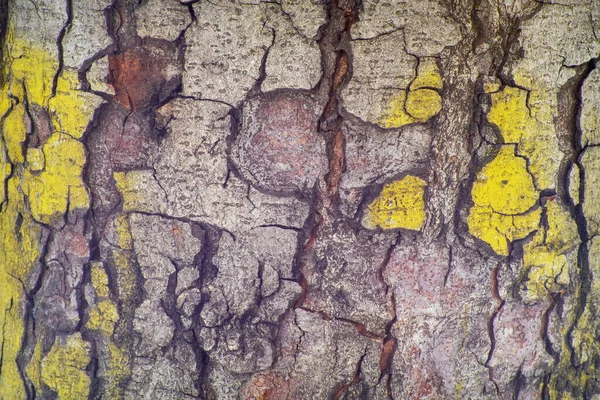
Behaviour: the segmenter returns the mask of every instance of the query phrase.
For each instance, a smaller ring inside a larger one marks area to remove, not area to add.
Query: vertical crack
[[[499,287],[499,281],[498,277],[499,271],[502,265],[500,262],[492,271],[491,279],[492,297],[499,303],[488,320],[487,329],[488,327],[488,334],[490,341],[490,347],[487,358],[484,365],[488,370],[490,380],[494,385],[498,394],[500,393],[499,387],[493,377],[493,368],[489,365],[493,356],[496,344],[494,328],[495,319],[501,311],[506,301],[500,296]]]
[[[550,304],[547,308],[542,315],[542,320],[540,330],[540,336],[544,342],[546,352],[553,358],[557,365],[559,360],[559,355],[554,348],[548,332],[550,323],[550,318],[551,314],[555,307],[561,295],[560,293],[550,293],[549,296],[550,300]]]
[[[323,74],[317,88],[318,95],[325,98],[326,104],[318,123],[318,131],[326,139],[329,171],[325,178],[326,189],[324,192],[317,183],[315,197],[311,214],[309,218],[312,226],[307,240],[296,257],[302,265],[303,257],[314,245],[318,237],[320,229],[330,215],[336,214],[339,185],[345,161],[345,140],[342,130],[343,118],[340,113],[339,106],[340,89],[349,80],[350,62],[349,50],[344,50],[349,47],[350,30],[352,23],[357,19],[358,5],[354,0],[333,0],[329,6],[327,23],[320,30],[322,35],[319,41],[322,57],[322,64]],[[308,284],[302,272],[303,266],[299,265],[298,282],[303,290],[294,308],[301,307],[307,295]]]
[[[54,97],[56,95],[56,91],[58,80],[61,74],[64,67],[64,61],[63,54],[64,56],[63,40],[66,35],[70,29],[73,19],[73,9],[72,0],[65,0],[66,8],[66,20],[58,35],[56,44],[58,51],[58,67],[56,72],[53,78],[52,84],[51,97]]]
[[[588,146],[582,144],[583,132],[579,123],[583,100],[582,91],[585,80],[596,67],[596,60],[592,59],[587,63],[575,88],[576,92],[575,106],[577,111],[574,116],[573,125],[572,145],[575,150],[570,163],[578,166],[580,175],[578,204],[572,207],[579,236],[580,244],[577,253],[577,265],[579,272],[575,293],[574,317],[567,329],[565,337],[565,343],[568,354],[556,354],[557,365],[562,364],[562,360],[568,357],[569,363],[567,369],[572,368],[579,374],[580,364],[576,350],[573,344],[573,339],[574,332],[578,325],[587,306],[588,296],[592,289],[592,274],[589,263],[589,244],[590,236],[586,218],[583,207],[585,199],[586,181],[586,173],[582,158]],[[544,394],[552,390],[553,374],[555,379],[571,379],[566,376],[562,377],[568,371],[556,370],[546,374],[544,382]],[[563,179],[569,180],[568,174]],[[580,388],[584,393],[587,388]]]
[[[9,17],[10,13],[9,6],[9,0],[0,0],[0,10],[3,10],[0,13],[0,60],[5,60],[4,53],[5,48],[4,46],[8,29]],[[4,75],[4,67],[0,72],[0,87],[4,84],[6,78]]]
[[[379,363],[380,373],[378,381],[378,386],[386,377],[386,392],[389,399],[393,399],[392,390],[392,376],[393,358],[397,349],[397,338],[393,335],[392,330],[397,320],[395,292],[389,293],[391,287],[385,279],[384,273],[388,265],[394,250],[400,244],[401,238],[401,233],[398,233],[396,239],[388,249],[379,270],[379,278],[385,286],[385,293],[386,297],[390,296],[389,306],[392,313],[392,317],[385,326],[385,334],[383,339]]]
[[[26,398],[31,399],[36,399],[36,391],[35,386],[26,373],[26,367],[30,361],[34,351],[36,344],[40,339],[36,336],[37,330],[35,315],[36,308],[35,299],[36,295],[40,290],[48,268],[46,259],[53,239],[53,231],[43,228],[41,241],[42,245],[41,251],[37,262],[39,263],[39,272],[31,290],[27,291],[23,284],[23,290],[25,295],[23,319],[24,332],[21,341],[20,351],[17,356],[16,362],[19,373],[24,385]]]
[[[366,347],[362,354],[357,363],[356,369],[351,381],[347,383],[343,384],[334,392],[333,399],[336,400],[342,399],[347,391],[351,386],[359,381],[362,369],[362,365],[363,361],[366,356]]]
[[[449,278],[452,271],[453,263],[453,247],[449,245],[448,250],[448,267],[444,276],[443,283],[443,287],[446,287]]]
[[[269,29],[272,35],[271,42],[265,50],[259,68],[259,76],[256,81],[253,87],[248,95],[249,97],[253,95],[261,92],[262,84],[267,77],[266,67],[268,58],[271,50],[275,43],[276,37],[276,31],[274,28],[267,26],[266,21],[263,25],[263,27]]]

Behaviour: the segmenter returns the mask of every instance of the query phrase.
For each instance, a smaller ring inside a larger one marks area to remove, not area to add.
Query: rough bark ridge
[[[593,0],[424,0],[418,1],[340,0],[145,0],[0,0],[1,73],[0,83],[0,398],[297,399],[321,398],[418,399],[589,399],[600,396],[600,191],[600,3]]]

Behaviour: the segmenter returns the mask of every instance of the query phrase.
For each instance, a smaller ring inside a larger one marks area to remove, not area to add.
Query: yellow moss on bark
[[[2,348],[2,364],[0,372],[0,398],[25,398],[24,385],[15,360],[21,348],[23,332],[23,290],[32,268],[40,255],[44,228],[39,223],[52,224],[63,219],[65,213],[78,209],[85,211],[88,207],[89,197],[81,176],[85,158],[84,146],[75,138],[80,138],[98,103],[94,96],[76,90],[77,75],[75,71],[64,70],[58,78],[57,96],[52,97],[52,83],[58,67],[58,61],[37,44],[23,39],[24,33],[15,30],[10,20],[1,63],[3,79],[0,89],[0,114],[3,118],[0,133],[0,255],[0,323],[4,328],[0,333]],[[40,377],[63,398],[87,397],[89,379],[83,370],[88,361],[87,349],[79,337],[67,339],[66,343],[56,345],[41,363],[41,349],[36,348],[27,370],[36,386],[41,386]],[[48,114],[55,123],[54,132],[40,147],[24,148],[27,137],[32,131],[32,124],[26,106]],[[69,376],[69,360],[77,363],[77,370]]]
[[[76,333],[65,338],[57,337],[55,342],[50,351],[42,362],[42,370],[41,374],[42,380],[48,387],[57,393],[59,399],[84,399],[88,397],[90,384],[90,378],[86,372],[86,367],[90,360],[89,351],[89,344],[82,339],[80,333]]]
[[[365,227],[369,229],[373,229],[377,227],[384,229],[395,229],[400,228],[414,230],[420,230],[424,224],[425,218],[425,208],[424,197],[426,182],[419,177],[408,175],[402,179],[385,185],[380,194],[368,207],[362,222]]]
[[[389,100],[386,110],[381,118],[381,126],[388,128],[395,128],[412,123],[419,122],[425,122],[440,112],[442,108],[442,97],[438,91],[443,87],[442,77],[436,62],[434,58],[423,58],[420,63],[417,71],[417,75],[408,90],[400,90],[397,95]]]

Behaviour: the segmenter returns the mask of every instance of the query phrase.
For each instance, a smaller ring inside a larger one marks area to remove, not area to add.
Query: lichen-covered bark
[[[0,0],[0,391],[0,398],[97,399],[309,399],[313,398],[420,399],[592,399],[600,396],[600,152],[600,3],[593,0],[428,0],[424,1],[334,0]]]

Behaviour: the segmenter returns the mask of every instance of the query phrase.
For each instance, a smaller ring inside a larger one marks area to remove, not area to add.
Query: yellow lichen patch
[[[37,172],[43,170],[45,165],[45,158],[42,149],[38,148],[27,148],[27,156],[26,158],[28,171],[29,170],[33,172]]]
[[[118,249],[114,249],[112,256],[117,270],[118,280],[119,297],[125,301],[129,301],[135,293],[136,277],[130,252],[125,250]]]
[[[443,87],[442,77],[435,58],[425,57],[419,60],[419,65],[417,71],[417,76],[410,86],[410,90],[412,91],[423,88],[427,88],[442,89]]]
[[[380,194],[368,207],[362,222],[365,227],[372,230],[378,226],[384,229],[392,229],[401,228],[415,230],[420,230],[424,224],[425,218],[425,211],[424,194],[426,182],[420,178],[409,175],[402,179],[385,185]]]
[[[107,297],[111,294],[108,285],[108,277],[106,273],[102,262],[94,262],[91,267],[91,282],[97,296],[104,299],[95,305],[91,307],[87,324],[87,328],[91,330],[98,330],[103,333],[105,337],[109,337],[113,334],[115,326],[119,319],[119,314],[116,305]]]
[[[129,366],[130,360],[128,352],[123,350],[121,346],[113,341],[112,336],[115,330],[116,325],[120,318],[117,307],[111,300],[106,298],[110,295],[108,284],[108,277],[105,271],[103,263],[99,262],[92,263],[91,277],[91,281],[97,296],[105,299],[90,308],[88,321],[86,327],[92,331],[96,331],[101,335],[96,342],[98,351],[101,355],[102,359],[106,360],[104,375],[106,379],[106,385],[103,389],[106,399],[123,399],[123,384],[130,376],[130,370]],[[122,296],[122,300],[126,300],[126,296]]]
[[[10,72],[10,90],[12,95],[18,97],[23,101],[22,85],[25,86],[27,93],[27,100],[31,103],[37,103],[45,108],[52,93],[52,84],[55,73],[58,67],[58,60],[50,55],[42,49],[31,43],[14,37],[14,32],[9,32],[7,43],[7,47],[10,60],[7,64]]]
[[[582,205],[584,215],[587,222],[587,229],[590,236],[600,235],[600,201],[597,200],[600,199],[600,147],[593,146],[585,149],[580,156],[580,165],[585,174],[585,183],[581,188],[583,192],[581,197],[583,198]]]
[[[527,169],[526,161],[522,158],[514,155],[514,150],[512,146],[502,146],[497,156],[480,171],[472,187],[472,198],[476,206],[489,207],[495,212],[507,215],[521,214],[533,207],[538,199],[538,194],[534,186],[532,178]]]
[[[107,399],[120,399],[124,398],[124,390],[125,384],[131,375],[130,364],[130,360],[128,352],[124,350],[113,342],[109,342],[107,348],[108,351],[107,380],[105,391]]]
[[[126,172],[115,172],[113,176],[115,180],[117,188],[121,194],[123,201],[122,208],[123,212],[139,212],[160,213],[165,211],[165,206],[167,201],[165,191],[159,184],[156,179],[152,170],[134,170]]]
[[[491,94],[492,106],[487,116],[488,120],[499,128],[505,143],[517,143],[517,153],[528,158],[530,165],[530,170],[539,187],[547,189],[554,188],[558,162],[562,159],[563,154],[559,149],[550,113],[544,109],[535,109],[528,105],[528,93],[524,90],[513,87],[506,87],[501,91]],[[531,92],[530,97],[534,96],[536,92]]]
[[[116,268],[117,276],[117,282],[120,298],[127,301],[131,299],[135,292],[136,278],[131,252],[133,248],[133,239],[130,232],[130,227],[128,219],[125,214],[119,214],[113,220],[115,236],[116,248],[113,248],[112,255],[113,262]]]
[[[65,133],[77,139],[81,138],[87,126],[93,115],[94,111],[101,102],[101,99],[94,95],[78,90],[78,80],[77,73],[71,70],[65,69],[57,83],[56,95],[49,100],[49,109],[51,113],[53,127],[55,131]]]
[[[108,285],[108,277],[106,273],[102,262],[93,262],[91,268],[91,282],[97,296],[105,298],[109,296],[110,292]]]
[[[528,279],[525,285],[526,289],[525,300],[534,301],[545,299],[548,293],[557,293],[570,282],[567,257],[562,254],[558,254],[554,251],[549,249],[540,242],[540,238],[543,234],[539,232],[535,235],[533,242],[528,243],[525,247],[525,253],[523,259],[524,265],[529,268],[528,273]]]
[[[386,109],[378,123],[385,128],[397,128],[415,122],[425,122],[440,112],[442,108],[442,96],[435,89],[442,89],[443,85],[441,74],[434,58],[423,58],[419,65],[415,79],[411,84],[409,90],[401,90],[389,100]]]
[[[491,82],[487,83],[484,83],[483,88],[484,92],[489,94],[492,93],[497,92],[500,90],[501,86],[499,83]]]
[[[27,134],[26,113],[24,106],[21,103],[13,107],[13,108],[3,121],[2,130],[5,145],[6,145],[8,157],[13,164],[24,162],[23,149],[23,143],[26,139]]]
[[[125,215],[118,215],[115,219],[114,223],[117,240],[117,245],[122,249],[127,250],[131,250],[133,249],[132,245],[133,241],[130,231],[129,221]]]
[[[570,213],[564,209],[557,201],[548,201],[546,205],[547,225],[545,241],[546,245],[551,248],[557,253],[563,253],[575,247],[578,243],[579,234],[576,222],[572,218]]]
[[[90,360],[89,353],[89,344],[81,339],[81,334],[77,333],[65,338],[57,337],[54,344],[46,357],[42,360],[42,380],[48,387],[57,393],[59,399],[84,399],[88,397],[90,384],[90,378],[86,372],[86,367]]]
[[[456,383],[456,387],[455,394],[454,398],[458,400],[458,399],[462,399],[464,396],[462,392],[464,387],[464,384],[460,381]]]
[[[596,332],[596,328],[598,324],[597,315],[588,305],[584,310],[579,320],[572,333],[572,346],[581,365],[587,364],[587,368],[593,368],[593,363],[588,363],[591,361],[600,353],[600,343],[597,339]],[[598,306],[598,299],[595,299],[594,306]],[[585,382],[580,382],[581,387],[585,386]],[[585,379],[585,371],[582,371],[584,374],[579,380],[583,378]]]
[[[31,208],[32,214],[36,220],[48,224],[52,223],[55,218],[75,209],[87,209],[89,204],[89,196],[81,176],[86,157],[83,145],[69,136],[55,133],[51,136],[43,147],[45,162],[45,170],[38,175],[26,174],[24,190],[28,197]]]
[[[600,236],[596,236],[590,240],[589,249],[589,267],[593,277],[590,294],[590,304],[595,302],[595,307],[600,308]]]
[[[437,91],[429,89],[419,89],[417,90],[408,92],[405,105],[407,113],[417,121],[424,122],[439,113],[442,107],[442,98]]]
[[[496,252],[505,256],[508,251],[508,242],[527,235],[537,228],[534,222],[522,224],[523,230],[517,235],[503,239],[496,234],[505,230],[496,224],[507,224],[502,218],[489,218],[490,211],[512,217],[516,223],[520,215],[533,207],[539,196],[539,189],[551,189],[555,187],[559,165],[563,155],[559,149],[553,126],[552,112],[548,107],[540,106],[541,90],[526,91],[515,87],[497,87],[489,84],[484,90],[491,93],[492,105],[488,114],[488,120],[499,128],[504,142],[513,144],[503,146],[494,160],[484,167],[473,186],[472,197],[475,204],[470,213],[468,220],[470,232],[475,236],[489,243]],[[536,252],[530,252],[528,263],[548,263],[548,271],[544,272],[538,268],[531,267],[531,278],[537,281],[545,280],[546,272],[554,274],[565,260],[554,249],[544,250],[535,239],[530,245]],[[487,212],[479,207],[488,207]],[[546,235],[545,231],[538,235]]]
[[[91,309],[89,313],[89,317],[86,327],[91,330],[99,330],[104,336],[109,337],[113,334],[115,326],[119,319],[118,311],[116,306],[111,300],[103,300]]]
[[[67,136],[62,137],[56,133],[39,149],[25,149],[26,136],[31,129],[31,122],[25,107],[39,107],[47,110],[52,93],[52,84],[58,65],[56,57],[47,53],[40,45],[20,39],[10,20],[2,54],[2,86],[0,90],[0,112],[3,116],[0,139],[0,200],[3,204],[0,209],[0,324],[3,328],[0,337],[2,345],[2,366],[0,376],[0,398],[25,398],[23,382],[15,360],[21,348],[24,330],[22,310],[23,286],[30,278],[30,271],[40,255],[44,232],[39,222],[50,223],[52,219],[74,208],[88,208],[88,196],[81,178],[81,172],[85,159],[82,144]],[[88,390],[78,390],[79,385],[85,384],[85,378],[68,372],[69,354],[77,354],[69,349],[72,340],[66,346],[56,344],[45,362],[45,373],[41,372],[41,349],[36,348],[28,367],[35,385],[40,388],[40,376],[44,376],[50,386],[62,393],[61,398],[85,398]],[[85,116],[71,112],[66,118],[76,119],[73,124],[81,124]],[[69,380],[73,380],[73,389],[68,385]],[[64,78],[60,76],[58,80],[59,87]],[[51,44],[55,48],[54,38]]]
[[[527,92],[518,88],[510,87],[505,87],[503,91],[492,94],[492,106],[487,116],[488,121],[496,125],[500,130],[505,142],[510,143],[519,143],[524,135],[528,135],[531,128],[535,125],[535,121],[530,117],[527,105]]]
[[[489,244],[496,253],[507,256],[509,253],[509,243],[515,240],[524,239],[539,226],[541,212],[539,208],[525,214],[513,216],[509,215],[504,215],[493,211],[490,207],[474,206],[470,211],[467,221],[471,234]]]
[[[21,346],[22,336],[24,331],[22,319],[20,312],[20,304],[23,294],[22,283],[26,281],[30,270],[40,255],[40,248],[42,240],[42,229],[31,217],[28,213],[20,186],[19,178],[15,175],[6,182],[7,189],[6,196],[8,200],[4,205],[0,214],[0,294],[0,322],[4,328],[0,331],[0,341],[2,345],[2,370],[0,376],[0,398],[25,398],[24,388],[16,362],[16,358]]]
[[[43,146],[43,157],[33,149],[27,149],[28,170],[34,172],[44,170],[40,175],[25,175],[23,186],[28,196],[35,220],[49,224],[58,216],[67,212],[67,203],[71,209],[88,208],[88,195],[81,177],[85,156],[82,144],[71,138],[80,138],[101,99],[91,94],[75,90],[78,81],[76,72],[65,69],[58,78],[56,95],[52,97],[52,85],[58,64],[57,60],[35,44],[16,38],[13,30],[9,29],[5,67],[6,80],[2,92],[7,96],[18,97],[17,102],[5,119],[3,126],[3,135],[9,158],[13,163],[24,163],[22,144],[25,140],[29,122],[24,108],[25,100],[31,105],[37,105],[51,112],[55,132]]]
[[[5,117],[11,108],[14,104],[14,99],[9,96],[9,89],[7,83],[3,82],[0,86],[0,119]],[[0,69],[0,75],[2,72]]]
[[[467,219],[469,230],[472,235],[488,243],[497,254],[508,255],[509,243],[515,240],[523,239],[538,227],[541,213],[541,209],[531,210],[536,204],[539,195],[534,186],[532,178],[527,169],[526,161],[521,157],[515,156],[513,145],[504,145],[500,150],[496,157],[477,174],[471,193],[474,204]]]
[[[385,128],[395,128],[415,122],[415,119],[406,112],[405,106],[407,94],[407,91],[401,89],[398,94],[390,99],[387,109],[381,121],[381,125]]]
[[[52,97],[52,84],[58,63],[54,58],[35,45],[14,37],[14,32],[10,28],[7,43],[7,56],[5,60],[6,80],[2,93],[18,98],[18,102],[6,117],[2,129],[9,159],[14,163],[24,163],[22,144],[26,137],[28,121],[24,106],[25,99],[31,105],[36,104],[44,108],[51,108],[55,129],[58,127],[71,137],[55,132],[43,146],[43,157],[37,149],[28,149],[27,156],[29,171],[35,172],[44,170],[38,175],[25,174],[23,188],[28,196],[33,216],[38,221],[49,224],[53,222],[54,218],[67,212],[67,204],[72,209],[88,207],[88,195],[81,178],[81,173],[85,159],[85,155],[82,144],[71,138],[80,138],[98,102],[95,96],[74,90],[77,77],[75,72],[66,70],[58,77],[56,97]]]
[[[41,385],[42,357],[42,341],[38,340],[35,347],[33,355],[26,368],[27,375],[34,385],[37,391],[41,391],[42,383]]]
[[[571,387],[585,390],[588,384],[597,380],[598,372],[596,368],[597,355],[600,354],[600,343],[597,339],[598,324],[596,311],[600,308],[600,263],[600,239],[596,237],[589,240],[589,267],[591,274],[591,285],[583,311],[578,319],[575,313],[567,314],[560,333],[563,339],[560,345],[561,357],[548,385],[550,399],[580,398],[580,396],[571,396],[571,393],[565,391],[563,382],[568,381]],[[579,298],[582,289],[581,282],[571,285],[574,289],[573,298]],[[576,360],[576,364],[579,368],[573,368],[572,360]]]
[[[523,264],[527,279],[523,285],[524,293],[524,299],[531,302],[546,299],[549,292],[558,293],[570,283],[569,270],[569,259],[565,254],[577,245],[578,236],[577,227],[570,214],[566,211],[555,201],[549,201],[545,207],[547,223],[539,228],[531,240],[523,246]],[[534,229],[536,221],[534,220],[526,231]]]
[[[113,173],[117,188],[121,194],[123,199],[123,211],[132,211],[136,209],[135,205],[142,200],[140,195],[136,189],[136,183],[137,181],[135,171],[129,172],[117,172]]]

